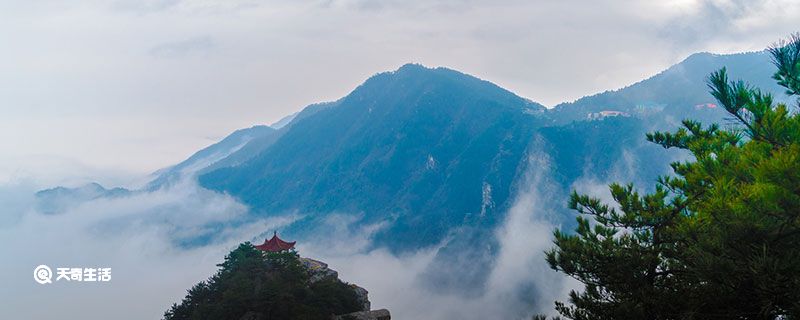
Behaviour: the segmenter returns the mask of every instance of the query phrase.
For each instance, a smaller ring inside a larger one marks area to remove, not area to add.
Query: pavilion
[[[255,246],[255,248],[262,251],[271,252],[279,252],[293,249],[297,241],[288,242],[284,241],[277,236],[277,232],[275,231],[272,238],[265,241],[263,244]]]

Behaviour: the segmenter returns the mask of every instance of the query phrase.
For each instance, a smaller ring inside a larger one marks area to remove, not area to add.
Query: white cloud
[[[0,318],[50,319],[56,309],[60,317],[87,319],[130,319],[157,318],[174,302],[179,302],[189,287],[211,275],[225,254],[242,241],[260,242],[270,232],[294,221],[297,216],[278,219],[248,220],[247,208],[231,198],[202,189],[188,179],[167,189],[135,194],[128,197],[92,200],[58,215],[44,215],[33,210],[30,195],[35,188],[30,184],[7,185],[0,189],[0,199],[18,199],[3,215],[14,215],[14,219],[0,220],[0,249],[9,259],[0,268],[0,280],[5,284],[0,290],[0,299],[17,307],[0,311]],[[342,279],[368,288],[374,308],[388,308],[397,319],[446,319],[527,318],[532,312],[551,312],[554,299],[563,299],[565,291],[572,286],[563,276],[549,270],[543,259],[543,251],[549,248],[553,223],[551,198],[546,159],[533,157],[529,166],[532,170],[521,183],[517,197],[504,222],[495,230],[500,246],[496,262],[488,271],[489,282],[483,291],[468,295],[434,291],[422,281],[440,246],[398,255],[371,246],[372,235],[386,227],[386,223],[360,225],[361,216],[342,213],[326,216],[310,238],[300,239],[298,247],[301,255],[325,261],[338,271]],[[112,283],[56,283],[44,286],[31,280],[33,268],[41,264],[57,267],[112,267]],[[457,271],[464,266],[436,264]],[[191,240],[206,237],[207,241],[191,244]],[[48,308],[37,307],[44,303]]]
[[[291,222],[292,218],[246,220],[242,223],[235,223],[239,217],[243,219],[246,208],[229,197],[207,191],[187,182],[168,189],[121,198],[93,200],[59,215],[46,215],[33,211],[29,197],[18,198],[16,205],[2,208],[4,219],[0,220],[0,250],[5,257],[0,269],[0,298],[4,304],[15,307],[0,309],[0,319],[49,319],[55,316],[70,319],[158,319],[172,303],[180,301],[189,287],[213,274],[224,255],[239,243]],[[58,267],[112,267],[112,278],[110,283],[68,283],[62,280],[49,285],[36,284],[32,279],[33,269],[40,264],[46,264],[54,270]],[[0,198],[32,194],[24,183],[0,188]],[[10,215],[16,218],[5,219]]]
[[[485,289],[473,289],[483,291],[467,294],[434,292],[425,284],[420,282],[433,261],[440,245],[401,255],[394,255],[382,249],[349,253],[341,250],[329,250],[338,243],[364,243],[360,239],[368,239],[374,229],[370,228],[368,232],[357,232],[348,235],[346,240],[339,238],[329,239],[323,236],[316,240],[319,244],[300,247],[302,254],[322,259],[339,272],[341,278],[364,287],[369,290],[373,308],[387,308],[396,319],[529,319],[533,313],[553,314],[554,300],[564,301],[569,290],[578,287],[575,282],[549,268],[544,259],[544,251],[552,247],[551,236],[556,224],[553,210],[560,205],[553,202],[555,190],[549,180],[548,159],[541,157],[540,153],[529,158],[529,171],[520,183],[519,190],[514,203],[495,232],[500,248],[494,264],[487,270],[489,279]],[[437,267],[451,268],[447,272],[457,272],[467,266],[437,263]]]
[[[0,269],[4,286],[0,288],[0,299],[19,307],[0,312],[0,318],[51,318],[53,309],[66,318],[95,319],[117,318],[124,319],[158,318],[173,302],[179,302],[189,287],[211,275],[224,255],[238,243],[248,240],[259,242],[272,231],[297,219],[299,215],[279,219],[249,220],[246,207],[229,197],[199,188],[190,178],[169,188],[120,198],[91,200],[60,215],[44,215],[33,211],[30,196],[37,186],[31,181],[0,186],[0,201],[8,204],[0,221],[0,250],[10,258]],[[487,271],[487,285],[468,295],[445,290],[434,290],[424,282],[431,267],[444,268],[438,274],[458,272],[467,266],[456,263],[434,263],[437,252],[443,244],[398,255],[372,245],[372,236],[391,222],[361,225],[362,215],[342,213],[326,215],[308,238],[287,240],[299,240],[298,247],[301,255],[327,262],[345,280],[368,289],[374,308],[388,308],[397,319],[529,319],[532,313],[553,313],[553,300],[565,301],[568,290],[580,287],[574,281],[549,269],[544,260],[544,251],[552,247],[552,230],[558,226],[559,214],[564,212],[564,196],[550,175],[550,164],[545,152],[532,152],[527,167],[529,171],[520,179],[513,204],[494,231],[499,248]],[[57,283],[50,286],[37,285],[31,278],[32,269],[39,264],[58,266],[107,266],[113,269],[113,282],[108,284]],[[631,152],[625,151],[609,177],[585,176],[571,187],[611,202],[606,185],[612,181],[623,181],[634,176],[638,165]],[[51,307],[45,309],[37,307],[43,300]],[[532,151],[542,145],[535,141]],[[208,240],[192,244],[193,239]]]
[[[375,72],[390,70],[408,62],[451,67],[491,80],[521,95],[550,105],[607,89],[620,87],[655,73],[696,51],[726,52],[761,49],[796,29],[800,3],[786,0],[742,1],[705,0],[645,1],[379,1],[357,0],[335,1],[189,1],[169,0],[112,2],[83,0],[79,1],[7,1],[0,4],[0,37],[9,43],[0,54],[0,100],[0,157],[54,154],[97,166],[116,165],[145,173],[178,161],[209,142],[204,136],[219,137],[236,129],[273,121],[309,103],[338,99]]]
[[[163,43],[153,47],[149,52],[156,57],[163,58],[173,59],[178,58],[185,58],[192,55],[205,54],[214,49],[215,45],[213,39],[207,36],[198,36],[183,40]]]

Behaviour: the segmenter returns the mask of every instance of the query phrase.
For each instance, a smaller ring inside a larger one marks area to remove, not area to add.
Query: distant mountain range
[[[100,198],[121,197],[130,195],[132,191],[122,188],[117,188],[107,189],[97,183],[91,183],[75,188],[57,187],[40,191],[35,194],[36,202],[36,209],[40,212],[47,214],[58,214],[84,202]]]
[[[573,216],[566,213],[566,195],[582,180],[605,182],[621,179],[648,187],[658,175],[668,173],[668,164],[676,155],[644,141],[645,133],[654,130],[674,130],[683,118],[725,122],[725,114],[708,93],[705,80],[709,73],[726,66],[733,79],[740,78],[782,97],[781,91],[770,79],[773,69],[766,52],[726,55],[698,53],[655,76],[619,90],[609,91],[560,104],[550,109],[488,82],[454,70],[410,64],[391,72],[376,74],[339,101],[311,105],[271,126],[260,126],[239,130],[172,167],[161,171],[145,189],[164,188],[183,178],[195,178],[205,188],[230,194],[250,207],[253,216],[268,216],[298,213],[304,217],[287,231],[300,238],[316,229],[321,221],[333,213],[355,215],[359,225],[384,225],[375,235],[374,246],[401,252],[445,243],[437,258],[438,262],[468,259],[475,268],[459,274],[431,272],[431,283],[441,288],[474,288],[485,280],[480,270],[491,264],[496,248],[493,231],[503,221],[519,190],[537,187],[525,185],[523,177],[532,170],[544,170],[551,197],[541,207],[553,210],[556,223],[571,223]],[[547,167],[531,167],[533,157],[547,159]]]
[[[778,98],[784,97],[783,90],[771,79],[774,69],[768,53],[764,51],[757,52],[721,55],[709,53],[697,53],[690,56],[683,61],[652,77],[621,89],[601,93],[581,98],[574,102],[557,104],[553,109],[553,114],[566,121],[583,119],[587,113],[611,109],[632,112],[655,108],[661,113],[672,115],[695,115],[683,113],[687,108],[715,102],[709,94],[705,80],[710,73],[726,67],[731,79],[741,79],[761,89],[775,93]]]

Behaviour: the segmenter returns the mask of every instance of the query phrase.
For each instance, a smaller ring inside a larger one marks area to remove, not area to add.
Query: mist
[[[0,300],[11,308],[0,308],[0,319],[48,319],[56,315],[69,319],[159,319],[173,302],[179,302],[189,287],[213,274],[226,253],[240,243],[292,222],[290,217],[261,219],[239,223],[229,223],[245,217],[247,208],[229,197],[201,189],[189,180],[170,188],[118,198],[104,198],[88,201],[59,214],[49,215],[36,212],[33,200],[34,184],[18,182],[0,187],[0,199],[4,203],[0,228],[0,250],[5,258],[0,270],[3,284],[0,288]],[[44,285],[34,282],[32,278],[34,267],[46,264],[55,272],[57,267],[112,268],[111,282],[67,282],[63,280]],[[7,207],[6,199],[16,199]]]
[[[388,308],[395,319],[528,319],[535,314],[545,314],[554,315],[554,300],[565,301],[569,290],[580,287],[577,282],[550,269],[544,258],[544,252],[552,247],[552,232],[558,225],[557,212],[563,212],[566,202],[555,200],[564,198],[554,194],[559,190],[550,179],[550,165],[547,157],[540,153],[531,156],[528,160],[527,171],[519,183],[513,204],[505,215],[504,221],[493,232],[499,243],[499,251],[488,273],[487,286],[480,292],[469,294],[449,293],[433,290],[422,281],[437,252],[446,242],[408,254],[394,255],[383,249],[361,252],[350,253],[327,246],[322,238],[316,239],[309,245],[300,245],[300,254],[323,260],[338,271],[343,280],[355,283],[369,290],[373,308]],[[347,237],[346,243],[361,243],[374,232],[374,227]],[[458,272],[463,266],[453,263],[443,272]],[[341,243],[338,237],[333,243]]]
[[[175,302],[179,302],[189,288],[212,275],[228,252],[244,241],[259,243],[273,231],[287,229],[305,214],[254,218],[247,207],[232,197],[204,189],[190,176],[157,191],[135,191],[124,197],[95,199],[72,206],[57,215],[36,212],[33,194],[40,187],[30,179],[8,182],[0,187],[0,198],[5,204],[0,227],[0,249],[11,261],[0,267],[6,285],[0,288],[0,299],[18,307],[2,311],[1,318],[49,318],[53,309],[66,318],[97,319],[157,319]],[[497,249],[487,270],[485,286],[467,294],[433,289],[424,276],[432,267],[447,268],[436,272],[455,273],[468,265],[433,263],[437,253],[449,240],[400,255],[372,245],[372,236],[391,225],[387,221],[371,224],[362,224],[363,214],[343,212],[326,215],[308,236],[296,239],[292,234],[281,234],[286,240],[297,240],[299,255],[323,261],[339,272],[340,279],[367,288],[373,309],[388,308],[395,319],[528,319],[535,314],[554,315],[554,301],[566,301],[569,290],[580,288],[580,283],[550,269],[543,254],[552,247],[552,232],[570,219],[563,188],[553,179],[551,161],[545,152],[530,152],[525,171],[516,183],[514,199],[491,234],[497,239]],[[583,176],[571,184],[569,188],[612,202],[607,185],[612,181],[634,181],[641,166],[632,149],[624,149],[610,174],[600,177],[587,167]],[[107,283],[56,282],[43,286],[31,280],[33,269],[40,264],[56,267],[112,267],[112,281]],[[534,139],[532,150],[543,150],[542,139]]]
[[[0,249],[8,260],[0,269],[5,284],[0,290],[0,299],[15,307],[0,311],[1,318],[43,319],[52,317],[52,310],[59,310],[59,315],[68,318],[93,319],[157,319],[175,302],[179,302],[190,287],[212,275],[227,253],[243,241],[261,242],[271,232],[288,226],[303,215],[262,218],[253,218],[248,215],[248,208],[231,197],[203,189],[191,179],[185,179],[169,187],[149,192],[134,192],[124,197],[95,199],[73,206],[58,214],[45,214],[37,211],[33,194],[40,186],[30,180],[8,182],[0,187],[0,199],[5,203],[0,226]],[[357,224],[361,218],[359,214],[344,213],[332,214],[323,221],[313,236],[298,240],[298,252],[303,256],[324,261],[340,273],[341,280],[357,284],[369,290],[373,308],[388,308],[396,319],[445,319],[527,318],[533,313],[551,313],[554,299],[562,299],[572,284],[546,266],[542,253],[552,245],[550,239],[556,220],[548,209],[557,204],[547,203],[553,191],[547,181],[547,158],[533,157],[529,161],[531,170],[520,183],[515,201],[494,233],[501,246],[489,274],[487,286],[479,293],[467,295],[437,292],[425,285],[423,275],[444,243],[405,254],[395,255],[384,249],[371,246],[372,235],[388,226],[386,222],[368,225]],[[112,281],[105,283],[59,281],[41,286],[31,279],[33,269],[40,264],[56,267],[112,267]],[[462,266],[453,264],[453,273]]]

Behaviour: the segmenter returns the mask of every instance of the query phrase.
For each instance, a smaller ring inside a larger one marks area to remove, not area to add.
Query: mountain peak
[[[489,81],[459,71],[444,67],[436,67],[432,68],[418,63],[406,63],[394,71],[382,72],[371,77],[353,91],[348,97],[367,98],[368,95],[384,93],[388,91],[423,94],[436,94],[450,92],[463,92],[471,99],[502,100],[505,104],[521,106],[525,109],[542,110],[546,109],[543,105],[517,95]]]
[[[429,68],[421,64],[417,63],[406,63],[396,70],[395,72],[404,72],[413,71],[430,70],[434,70],[431,68]]]
[[[418,76],[448,76],[453,78],[451,79],[456,79],[472,81],[480,81],[495,86],[493,83],[459,71],[445,67],[430,67],[417,63],[406,63],[394,71],[386,72],[386,74],[395,75]]]

